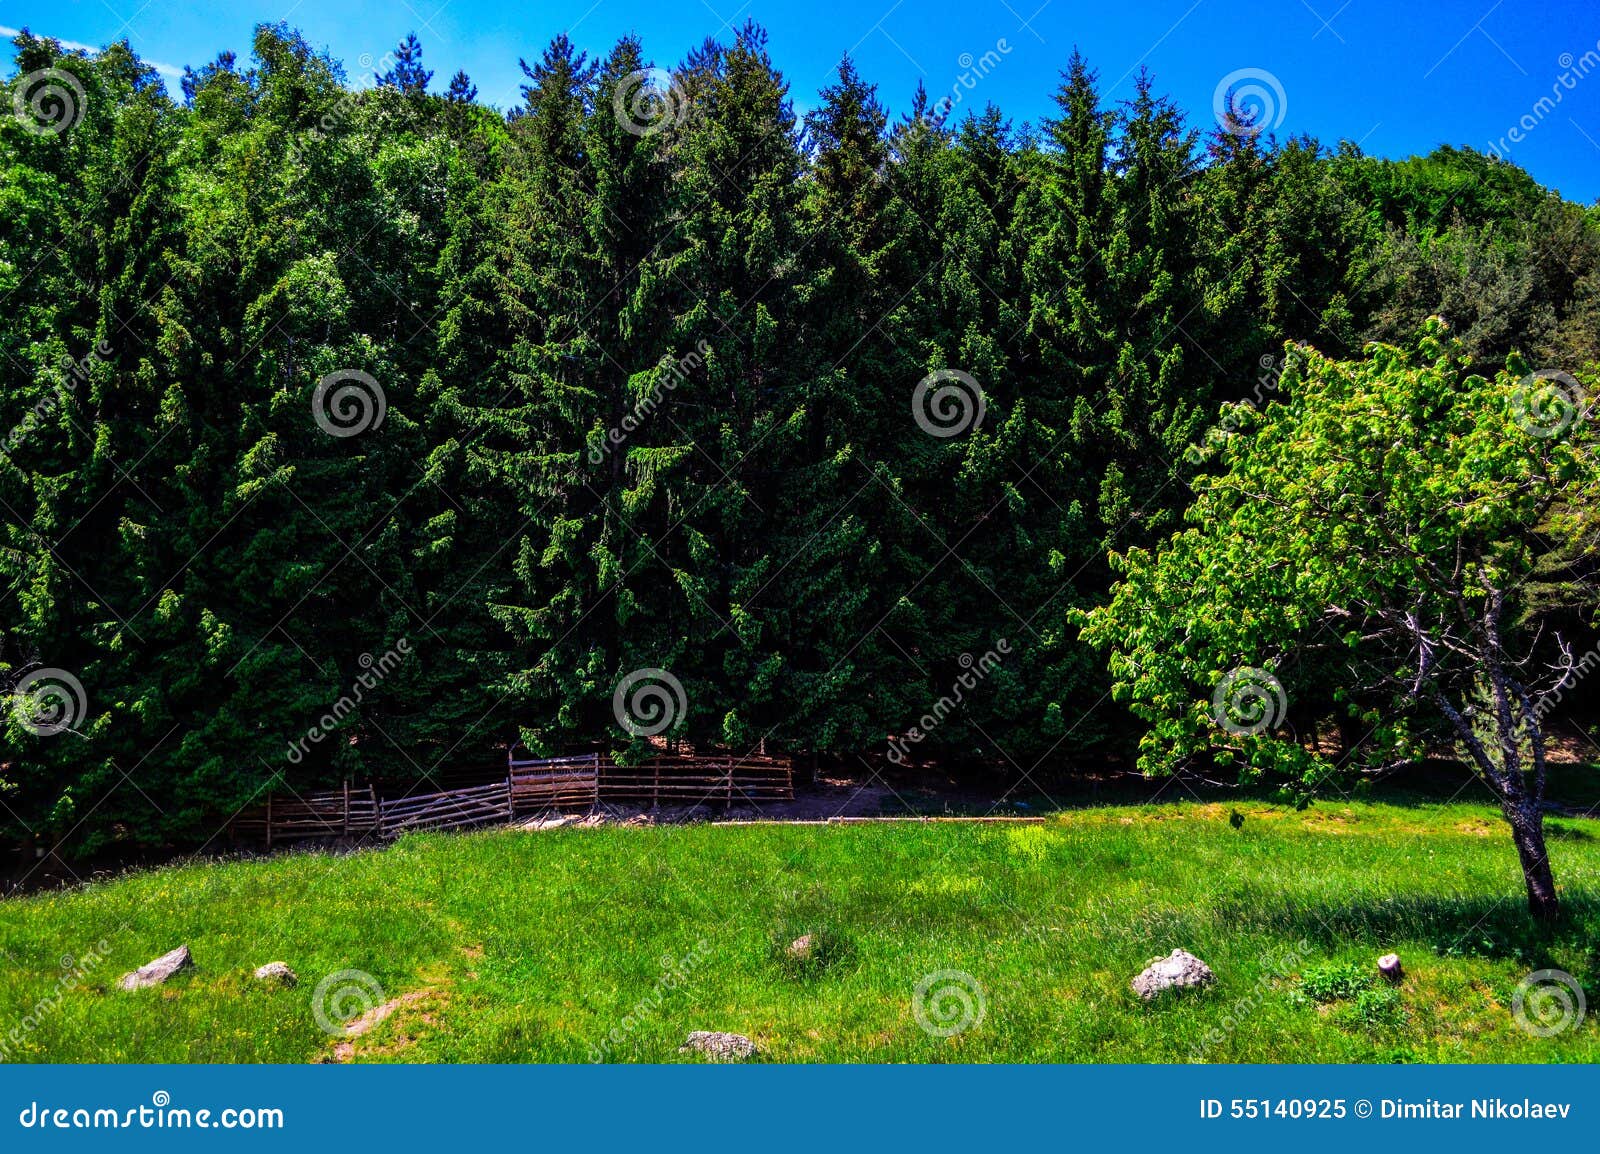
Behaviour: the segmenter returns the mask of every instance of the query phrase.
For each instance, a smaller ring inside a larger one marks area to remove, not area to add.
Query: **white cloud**
[[[147,64],[162,76],[181,79],[184,69],[151,60],[142,61]],[[69,40],[60,40],[59,43],[68,50],[84,52],[97,55],[102,50],[98,47]],[[0,25],[0,37],[10,38],[19,34],[19,29]]]

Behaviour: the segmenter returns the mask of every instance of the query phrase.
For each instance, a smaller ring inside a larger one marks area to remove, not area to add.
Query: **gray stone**
[[[297,984],[297,976],[290,966],[281,961],[273,961],[263,965],[254,971],[254,977],[257,981],[281,987],[291,987]]]
[[[753,1041],[744,1035],[713,1031],[694,1031],[689,1034],[685,1043],[678,1048],[680,1052],[693,1050],[713,1061],[728,1062],[743,1061],[755,1055],[758,1049]]]
[[[1164,957],[1153,960],[1131,983],[1133,989],[1145,1001],[1153,1000],[1165,990],[1195,988],[1212,984],[1215,980],[1214,972],[1201,960],[1181,948]]]
[[[814,935],[807,933],[796,939],[789,945],[787,952],[790,958],[799,961],[809,960],[815,951]]]
[[[183,945],[155,959],[136,970],[124,975],[120,980],[119,986],[126,991],[157,985],[165,982],[181,971],[192,968],[194,964],[187,945]]]

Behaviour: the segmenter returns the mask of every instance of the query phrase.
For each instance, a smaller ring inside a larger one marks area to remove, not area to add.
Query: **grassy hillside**
[[[1514,852],[1493,811],[1474,805],[1333,803],[1306,812],[1241,801],[1242,827],[1230,822],[1230,807],[1192,804],[1079,810],[1038,825],[706,826],[413,836],[388,849],[339,857],[308,854],[157,870],[78,890],[0,903],[0,1006],[9,1025],[22,1021],[11,1060],[299,1062],[322,1059],[429,1061],[671,1061],[689,1029],[742,1031],[780,1061],[1600,1061],[1596,1017],[1547,1039],[1520,1030],[1509,1011],[1514,988],[1531,969],[1559,967],[1594,989],[1600,973],[1600,848],[1592,821],[1553,821],[1553,858],[1569,915],[1563,928],[1538,938],[1528,924]],[[1210,993],[1144,1006],[1127,986],[1146,961],[1179,945],[1207,960],[1219,977]],[[336,1039],[317,1025],[312,1005],[320,978],[361,970],[382,990],[324,1000],[335,1019],[375,1001],[406,1000],[358,1039]],[[936,971],[964,971],[978,991],[934,1001],[931,1017],[983,1003],[982,1019],[948,1038],[920,1029],[912,1007],[919,980]],[[183,942],[191,945],[198,968],[161,988],[125,994],[115,988],[119,974]],[[1400,952],[1408,974],[1397,993],[1364,984],[1379,952]],[[297,988],[270,991],[251,980],[252,968],[284,960],[301,976]],[[813,958],[794,962],[785,945],[810,932]],[[82,982],[61,981],[63,954],[88,971]]]

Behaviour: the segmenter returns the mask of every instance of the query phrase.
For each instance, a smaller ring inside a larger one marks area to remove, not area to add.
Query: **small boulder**
[[[181,971],[192,968],[194,964],[188,947],[184,945],[155,959],[134,971],[123,975],[118,985],[126,991],[157,985],[165,982]]]
[[[792,942],[787,949],[788,956],[792,959],[798,961],[810,960],[815,955],[815,944],[813,935],[808,933],[801,936]]]
[[[689,1034],[685,1043],[678,1048],[680,1052],[693,1050],[713,1061],[726,1062],[743,1061],[755,1055],[757,1048],[754,1042],[744,1035],[714,1031],[694,1031]]]
[[[1215,982],[1215,973],[1201,960],[1179,947],[1167,956],[1153,960],[1131,983],[1133,990],[1145,1001],[1153,1000],[1164,990],[1202,987]]]
[[[290,966],[281,961],[273,961],[263,965],[254,971],[254,977],[257,981],[267,984],[280,987],[291,987],[297,984],[297,976]]]
[[[1403,969],[1399,955],[1395,953],[1391,953],[1381,956],[1376,963],[1381,975],[1390,982],[1399,982],[1403,977]]]

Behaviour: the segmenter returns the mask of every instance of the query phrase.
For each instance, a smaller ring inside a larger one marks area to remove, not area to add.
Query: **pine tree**
[[[415,33],[408,33],[405,39],[397,46],[393,55],[393,66],[385,72],[374,75],[377,85],[394,88],[408,96],[420,96],[426,94],[427,86],[433,74],[421,67],[422,47]],[[463,73],[457,73],[458,77],[465,79]]]
[[[452,77],[445,98],[448,102],[458,104],[471,104],[475,102],[478,94],[478,89],[464,70],[458,70]]]

